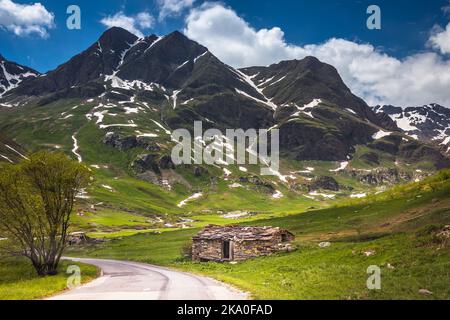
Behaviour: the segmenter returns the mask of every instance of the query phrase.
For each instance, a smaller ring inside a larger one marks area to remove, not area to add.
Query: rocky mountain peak
[[[108,29],[100,36],[99,41],[108,41],[125,40],[130,39],[128,40],[134,41],[138,38],[137,36],[124,29],[120,27],[112,27]]]
[[[418,140],[434,143],[441,147],[442,151],[450,154],[450,109],[435,103],[434,103],[422,106],[410,107],[403,108],[390,105],[376,106],[372,109],[378,114],[384,114],[389,116],[392,120],[396,122],[397,126],[401,129],[408,135]]]
[[[303,69],[309,69],[314,70],[319,69],[325,67],[330,67],[335,70],[331,65],[325,64],[321,62],[318,58],[311,56],[307,56],[304,58],[299,60],[297,59],[288,61],[284,61],[280,62],[280,65],[285,65],[289,67],[295,66],[296,68],[300,67]]]
[[[28,78],[33,78],[39,75],[39,72],[28,67],[23,66],[13,62],[9,61],[0,54],[0,98],[8,92],[18,87],[21,82]]]
[[[99,39],[97,43],[101,46],[102,50],[104,49],[109,50],[122,52],[127,46],[133,44],[138,38],[138,37],[124,29],[117,27],[112,27],[103,33]]]
[[[175,41],[193,41],[188,38],[182,33],[180,31],[176,30],[167,35],[165,38]]]
[[[41,77],[26,81],[18,88],[13,93],[20,96],[44,96],[50,93],[55,93],[63,90],[67,91],[75,87],[79,87],[100,79],[105,75],[112,74],[120,63],[122,62],[125,51],[137,41],[137,37],[123,28],[113,27],[104,32],[97,41],[92,44],[89,48],[72,58],[68,61]],[[97,92],[97,88],[90,91],[95,95]]]
[[[335,105],[343,109],[349,109],[361,117],[369,120],[373,123],[389,130],[398,130],[394,122],[389,119],[377,116],[362,99],[353,94],[343,81],[338,72],[333,66],[322,62],[318,59],[314,57],[309,56],[303,59],[283,61],[266,67],[255,67],[245,68],[240,70],[251,77],[263,94],[279,107],[278,114],[288,114],[291,112],[297,112],[299,108],[303,108],[313,101],[318,100],[326,101]]]

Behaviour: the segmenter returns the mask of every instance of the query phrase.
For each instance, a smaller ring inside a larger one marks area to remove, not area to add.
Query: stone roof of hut
[[[293,236],[293,234],[286,230],[278,227],[274,227],[266,226],[262,227],[240,226],[225,226],[209,225],[192,238],[195,240],[245,240],[250,241],[263,240],[270,240],[276,235],[282,233],[287,233]]]

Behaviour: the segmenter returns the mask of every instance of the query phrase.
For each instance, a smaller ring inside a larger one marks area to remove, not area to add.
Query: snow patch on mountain
[[[259,88],[265,88],[265,85],[271,82],[275,77],[274,75],[273,77],[267,78],[269,79],[264,79],[260,80],[260,83],[258,85]],[[259,74],[257,74],[251,77],[255,77]]]
[[[125,114],[129,115],[130,114],[137,114],[142,110],[138,107],[134,108],[135,107],[124,107],[125,113]]]
[[[274,103],[273,103],[271,99],[268,98],[264,95],[263,90],[254,83],[253,79],[256,75],[250,76],[249,76],[245,74],[239,70],[233,69],[230,66],[230,70],[238,76],[241,81],[249,85],[259,93],[265,100],[266,101],[263,101],[239,90],[237,88],[236,90],[238,93],[243,94],[255,100],[265,104],[274,110],[275,110],[279,107]]]
[[[132,123],[130,124],[114,124],[104,125],[100,125],[100,128],[103,129],[113,127],[133,127],[133,128],[137,127],[137,125]]]
[[[135,132],[137,135],[137,137],[141,137],[154,138],[158,137],[158,135],[154,133],[144,133],[138,130],[135,131]]]
[[[299,108],[303,110],[316,107],[317,106],[321,103],[322,103],[322,100],[320,99],[314,99],[314,100],[309,103],[310,104],[305,104],[303,108]]]
[[[337,169],[333,169],[329,171],[331,172],[338,172],[342,171],[346,169],[349,163],[348,161],[343,161],[345,162],[341,162],[339,167]]]
[[[353,110],[349,108],[346,108],[345,110],[355,115],[357,115],[357,113]]]
[[[224,173],[225,177],[229,177],[232,173],[231,171],[225,168],[223,168]]]
[[[11,159],[4,155],[0,154],[0,157],[6,160],[11,163],[14,163]]]
[[[279,199],[283,197],[284,195],[278,190],[276,190],[274,194],[273,193],[272,198],[277,199]]]
[[[144,53],[148,52],[150,50],[159,42],[165,38],[164,36],[161,36],[159,37],[154,41],[151,43],[149,47],[145,49]]]
[[[270,82],[268,85],[268,86],[272,86],[280,82],[286,78],[286,76],[283,76],[277,80],[273,82]]]
[[[149,91],[154,91],[154,87],[160,88],[160,86],[154,83],[146,83],[142,81],[138,80],[126,80],[122,79],[115,75],[108,75],[110,76],[105,76],[105,80],[106,82],[110,81],[111,83],[111,87],[114,88],[122,89],[127,90],[133,90],[135,89]]]
[[[183,90],[175,90],[172,95],[171,97],[173,101],[173,109],[176,109],[177,105],[177,98],[178,94]]]
[[[199,192],[194,194],[188,198],[180,202],[177,206],[180,208],[184,207],[187,203],[198,199],[202,197],[203,195],[203,193]]]
[[[388,132],[381,130],[377,132],[371,137],[375,140],[378,140],[383,138],[384,137],[389,136],[393,133],[389,132]]]
[[[450,144],[450,136],[446,137],[440,144],[441,145],[446,145]]]
[[[259,103],[261,103],[266,105],[274,110],[278,109],[277,108],[277,106],[272,103],[268,101],[264,101],[250,95],[245,92],[240,90],[236,88],[235,91],[240,94]]]
[[[177,67],[175,70],[176,71],[182,68],[190,62],[190,60],[188,60],[186,61]]]
[[[351,194],[350,197],[351,198],[359,199],[367,197],[367,194],[365,193],[362,193],[358,194]]]
[[[78,151],[79,149],[78,142],[76,138],[76,134],[74,134],[73,136],[72,134],[73,145],[73,149],[71,150],[73,154],[77,157],[78,162],[82,163],[82,158]]]
[[[297,118],[302,114],[304,114],[310,117],[310,118],[314,118],[312,111],[313,108],[316,107],[322,103],[322,100],[320,99],[312,99],[314,100],[307,104],[306,104],[302,107],[301,107],[296,104],[294,104],[298,111],[291,115],[291,118]],[[290,121],[296,120],[294,119],[290,119]]]
[[[152,119],[150,120],[153,122],[165,132],[166,134],[171,135],[171,131],[167,129],[160,123]]]
[[[334,194],[332,194],[320,193],[316,191],[312,191],[314,192],[310,192],[309,195],[313,197],[322,197],[328,199],[333,199],[337,196]]]
[[[193,63],[195,64],[196,62],[207,54],[208,54],[209,51],[205,51],[204,53],[200,55],[195,58],[194,57]]]
[[[28,157],[27,157],[18,151],[14,148],[10,146],[7,144],[5,144],[6,147],[12,151],[17,154],[21,157],[28,160]]]

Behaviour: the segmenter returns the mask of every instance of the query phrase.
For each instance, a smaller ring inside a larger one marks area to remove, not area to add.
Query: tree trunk
[[[38,275],[39,276],[43,277],[48,276],[52,276],[57,274],[57,271],[58,263],[56,262],[43,263],[39,261],[36,261],[36,259],[30,258],[31,261]]]

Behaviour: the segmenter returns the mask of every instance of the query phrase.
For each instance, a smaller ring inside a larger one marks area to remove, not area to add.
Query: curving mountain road
[[[70,260],[98,266],[102,271],[102,276],[87,284],[53,297],[48,300],[242,300],[247,298],[246,294],[217,281],[212,279],[142,263],[110,260],[69,258]]]

